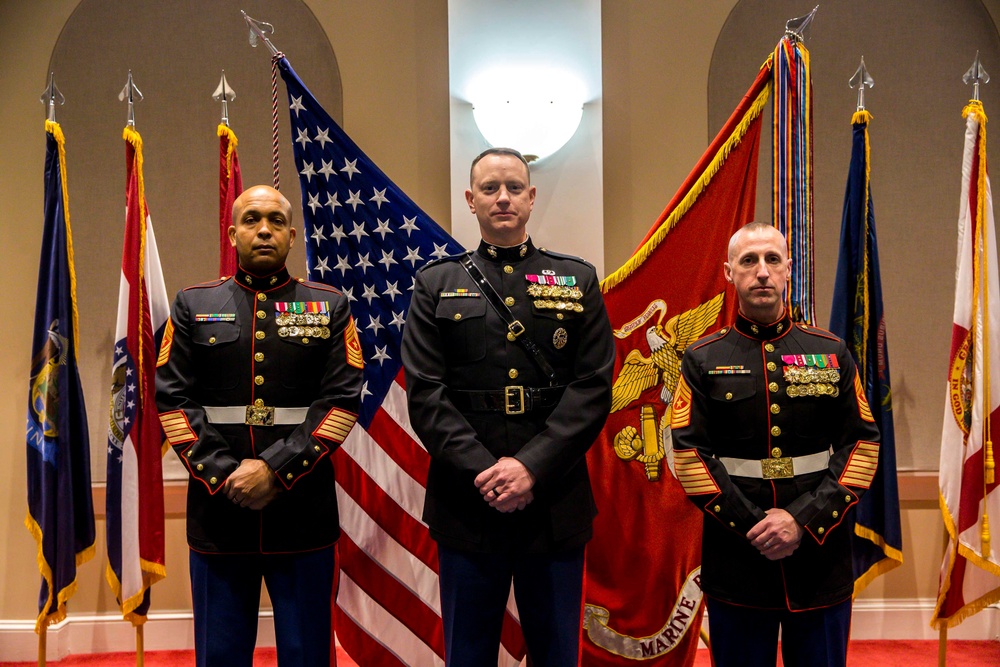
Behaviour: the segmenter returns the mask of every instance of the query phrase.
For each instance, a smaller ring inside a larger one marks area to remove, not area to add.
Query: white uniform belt
[[[822,471],[828,467],[831,455],[828,450],[810,455],[780,459],[748,459],[724,457],[717,458],[726,469],[730,476],[744,477],[760,479],[787,478]],[[774,474],[772,471],[776,462],[790,462],[791,466],[790,474]]]
[[[297,407],[293,408],[283,407],[267,408],[263,406],[264,410],[273,411],[273,420],[262,421],[258,419],[254,419],[252,415],[260,413],[262,406],[206,406],[204,409],[210,423],[217,424],[282,425],[296,425],[303,422],[308,411],[307,407]]]

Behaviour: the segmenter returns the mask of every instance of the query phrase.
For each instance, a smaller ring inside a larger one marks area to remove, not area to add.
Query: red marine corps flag
[[[226,123],[220,123],[217,132],[220,138],[219,231],[219,277],[227,277],[235,274],[237,267],[236,252],[229,239],[228,230],[232,223],[232,209],[234,201],[243,191],[242,179],[238,157],[236,150],[238,142],[235,134]]]
[[[616,339],[617,354],[612,411],[602,435],[587,454],[600,513],[594,522],[594,538],[587,550],[583,644],[583,665],[690,665],[697,650],[702,609],[700,570],[702,513],[685,496],[686,475],[682,467],[674,470],[671,440],[671,404],[680,373],[680,359],[687,345],[729,321],[737,310],[734,296],[726,287],[722,267],[731,234],[753,219],[761,113],[769,96],[770,60],[761,70],[747,94],[628,262],[601,284]]]
[[[941,571],[938,600],[931,623],[942,629],[953,626],[1000,599],[1000,540],[993,539],[1000,527],[1000,490],[997,485],[995,444],[991,433],[1000,433],[1000,302],[994,215],[986,155],[986,118],[981,102],[973,99],[963,111],[967,121],[962,173],[962,187],[958,233],[957,282],[940,463],[940,504],[949,540]]]

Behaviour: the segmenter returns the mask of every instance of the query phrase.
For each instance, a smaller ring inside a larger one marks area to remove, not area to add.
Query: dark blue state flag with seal
[[[881,443],[878,466],[870,487],[856,507],[854,535],[853,562],[856,595],[880,575],[903,563],[889,364],[874,213],[870,188],[870,145],[868,131],[871,114],[861,109],[853,115],[853,144],[844,204],[839,257],[830,318],[830,330],[845,340],[854,357],[872,412],[881,435]]]
[[[95,525],[92,499],[88,423],[77,363],[79,339],[75,275],[66,178],[65,140],[59,123],[47,120],[45,126],[47,143],[44,182],[44,218],[31,357],[26,435],[28,508],[25,524],[37,542],[37,560],[42,579],[38,601],[37,632],[65,617],[67,600],[75,593],[77,586],[77,568],[95,554]]]

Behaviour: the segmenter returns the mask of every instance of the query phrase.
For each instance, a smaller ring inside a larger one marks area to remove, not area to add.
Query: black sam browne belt
[[[535,410],[554,407],[561,398],[566,386],[544,387],[540,388],[516,386],[508,386],[501,389],[474,391],[452,390],[448,392],[448,396],[456,407],[461,410],[487,412],[502,412],[509,415],[521,414]]]

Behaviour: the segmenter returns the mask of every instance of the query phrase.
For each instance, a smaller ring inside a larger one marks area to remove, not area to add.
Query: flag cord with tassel
[[[285,57],[283,53],[279,51],[273,54],[271,61],[271,81],[272,103],[272,151],[273,173],[273,185],[276,190],[280,190],[279,167],[279,137],[277,107],[277,69],[279,61]]]

